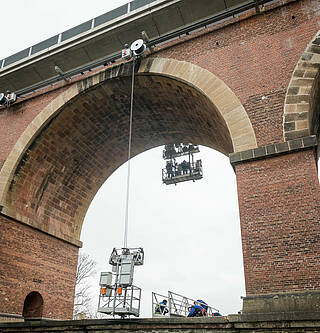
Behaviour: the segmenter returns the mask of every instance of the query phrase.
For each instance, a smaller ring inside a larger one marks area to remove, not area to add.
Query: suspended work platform
[[[173,165],[162,169],[162,180],[164,184],[168,185],[191,180],[194,181],[203,178],[202,168],[202,164],[201,160],[198,160],[194,163],[187,164],[189,163],[187,163],[185,168],[179,164]]]
[[[140,312],[141,289],[133,285],[125,288],[117,287],[119,288],[101,288],[100,291],[99,303],[98,308],[98,312],[115,316],[116,315],[123,317],[132,315],[138,317],[139,317]]]
[[[195,163],[193,154],[200,152],[198,145],[190,143],[176,143],[174,144],[168,144],[164,146],[163,155],[163,159],[166,160],[166,167],[162,169],[162,179],[163,183],[167,185],[174,184],[191,180],[193,181],[201,179],[203,177],[202,166],[202,161],[197,159]],[[187,156],[188,157],[181,162],[179,164],[176,159],[176,158],[183,156]]]
[[[182,156],[196,153],[200,152],[198,145],[179,143],[177,144],[171,144],[165,145],[163,152],[163,159],[168,160],[166,159],[171,159]]]

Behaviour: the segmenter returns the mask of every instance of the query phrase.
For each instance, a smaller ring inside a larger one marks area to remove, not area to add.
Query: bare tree
[[[80,252],[79,254],[77,271],[76,276],[76,284],[74,300],[74,316],[73,314],[74,319],[80,319],[93,318],[94,316],[91,309],[90,284],[89,278],[96,274],[95,266],[96,268],[96,262],[91,258],[89,254],[84,253]]]

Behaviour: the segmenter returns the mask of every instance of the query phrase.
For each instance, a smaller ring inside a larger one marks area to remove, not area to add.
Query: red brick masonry
[[[73,311],[73,302],[78,252],[78,248],[60,240],[0,215],[0,313],[9,313],[22,315],[24,300],[29,293],[33,291],[39,292],[42,296],[44,301],[43,314],[43,318],[64,319],[71,319]]]
[[[240,164],[236,166],[239,203],[241,223],[244,264],[247,295],[308,290],[320,290],[320,190],[317,175],[316,164],[313,149]]]

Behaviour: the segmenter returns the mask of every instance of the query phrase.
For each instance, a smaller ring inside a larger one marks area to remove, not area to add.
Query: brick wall
[[[253,125],[257,139],[258,146],[284,141],[282,128],[284,100],[287,88],[296,64],[307,45],[320,28],[320,7],[318,1],[306,0],[299,1],[282,1],[282,3],[289,2],[285,6],[253,16],[243,20],[235,19],[231,20],[232,24],[228,24],[224,27],[220,25],[208,28],[206,33],[200,32],[170,43],[164,50],[160,50],[156,55],[160,57],[166,57],[191,62],[212,72],[225,82],[240,99],[246,110]]]
[[[320,190],[313,150],[308,150],[236,165],[237,182],[240,212],[246,289],[247,295],[320,289]]]
[[[75,239],[79,238],[83,219],[88,207],[99,188],[114,170],[126,160],[129,123],[128,113],[130,90],[130,80],[121,77],[115,82],[107,81],[91,91],[79,96],[62,108],[60,113],[52,121],[50,125],[44,128],[24,155],[17,168],[7,195],[6,201],[16,215],[24,216],[33,226],[54,234]],[[135,111],[132,155],[137,154],[147,149],[167,143],[181,140],[192,141],[219,149],[225,152],[231,151],[232,145],[225,122],[204,96],[186,85],[171,79],[148,76],[138,76],[135,81]],[[146,87],[150,87],[150,92],[145,94]]]
[[[289,82],[296,64],[308,43],[320,28],[320,6],[318,2],[313,0],[302,0],[296,1],[284,0],[280,3],[287,5],[271,10],[262,11],[259,15],[244,15],[187,36],[158,47],[152,57],[166,57],[191,62],[212,72],[225,82],[239,98],[246,109],[253,125],[259,146],[284,140],[282,129],[284,99]],[[23,103],[14,105],[8,110],[0,108],[0,122],[1,126],[0,137],[0,168],[18,138],[29,123],[49,102],[66,88],[60,85],[58,90],[51,91],[47,89],[32,95],[32,99],[28,99]]]
[[[35,230],[0,214],[0,313],[8,313],[18,315],[22,315],[24,301],[29,292],[36,291],[42,295],[44,301],[43,318],[64,319],[72,319],[72,314],[75,277],[77,262],[78,248],[44,233]]]
[[[61,87],[61,88],[49,91],[48,89],[44,89],[44,91],[33,94],[32,98],[28,98],[24,101],[18,102],[7,108],[0,108],[0,143],[1,141],[0,150],[0,168],[1,168],[5,160],[20,136],[30,123],[50,102],[68,87]]]
[[[125,160],[129,93],[128,82],[116,80],[109,85],[101,86],[66,106],[67,112],[36,142],[32,145],[17,169],[8,202],[14,203],[16,211],[28,219],[36,221],[42,229],[77,238],[80,234],[81,221],[96,191],[107,177]],[[225,82],[241,100],[252,122],[259,146],[283,141],[282,123],[284,99],[287,87],[296,64],[309,41],[319,29],[320,21],[318,0],[287,1],[287,5],[253,16],[248,15],[193,34],[159,47],[152,56],[173,58],[191,62],[212,72]],[[316,175],[315,161],[311,150],[258,161],[240,164],[236,168],[238,183],[247,292],[248,294],[319,288],[319,187]],[[77,248],[1,216],[1,235],[0,259],[0,312],[22,313],[23,300],[30,291],[38,291],[43,296],[45,304],[44,317],[65,318],[71,316],[74,271],[76,266]],[[197,92],[182,84],[165,79],[156,81],[147,76],[140,80],[145,82],[137,91],[137,104],[140,111],[135,127],[136,153],[155,146],[177,140],[192,141],[225,151],[230,145],[230,137],[226,137],[222,130],[225,126],[212,106]],[[7,109],[0,109],[0,168],[22,132],[43,108],[67,87],[62,87],[28,99]]]

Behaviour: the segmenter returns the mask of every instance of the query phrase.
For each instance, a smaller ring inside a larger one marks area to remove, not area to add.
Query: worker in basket
[[[167,306],[167,300],[165,299],[159,303],[156,307],[155,310],[155,314],[160,314],[165,315],[169,312]]]
[[[188,308],[189,312],[190,313],[186,316],[189,317],[200,317],[205,316],[205,310],[200,304],[199,306],[199,302],[195,301],[194,300],[194,304],[190,307]]]
[[[198,299],[197,301],[199,305],[203,308],[204,312],[203,310],[203,316],[207,316],[208,308],[208,304],[202,300]]]

